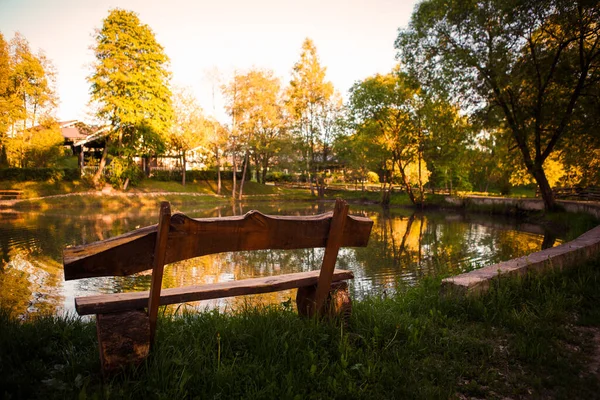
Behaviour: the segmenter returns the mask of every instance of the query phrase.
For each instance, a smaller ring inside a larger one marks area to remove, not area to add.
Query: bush
[[[273,171],[275,172],[269,172],[266,177],[266,180],[270,182],[280,183],[284,182],[288,183],[294,181],[294,177],[290,174],[287,174],[283,172],[277,171]]]
[[[152,170],[150,174],[150,178],[159,181],[182,181],[182,170]],[[186,170],[186,181],[194,181],[211,180],[216,181],[218,178],[216,170]],[[221,171],[221,180],[230,180],[234,177],[232,171]],[[238,173],[236,178],[241,179],[241,173]],[[251,179],[248,175],[247,180]]]
[[[22,182],[23,181],[74,181],[80,178],[79,170],[75,168],[2,168],[0,171],[0,180],[9,180]]]
[[[376,184],[380,183],[379,176],[378,174],[372,171],[368,171],[367,174],[367,178],[368,182],[372,184]]]
[[[109,182],[116,188],[123,188],[128,179],[130,184],[128,185],[135,186],[140,182],[143,177],[143,173],[138,165],[130,159],[125,159],[116,157],[111,161],[110,168],[110,173],[108,177]]]

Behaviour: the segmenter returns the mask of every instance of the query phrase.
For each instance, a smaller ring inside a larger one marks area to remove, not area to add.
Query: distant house
[[[91,160],[100,158],[105,145],[105,137],[108,133],[108,127],[95,126],[91,126],[77,120],[72,120],[68,121],[63,121],[59,122],[61,133],[64,139],[64,144],[70,148],[73,154],[78,157],[78,164],[80,169],[84,168],[85,164]]]
[[[94,170],[98,164],[98,160],[101,158],[106,142],[105,138],[109,133],[109,126],[91,126],[77,120],[59,121],[61,133],[64,139],[64,144],[70,148],[73,155],[78,156],[78,165],[81,170],[88,169]],[[154,157],[133,157],[143,171],[148,175],[154,170],[178,170],[182,169],[181,156],[169,150],[166,154]],[[206,169],[207,160],[212,154],[210,150],[200,146],[190,150],[186,154],[186,164],[187,169]]]

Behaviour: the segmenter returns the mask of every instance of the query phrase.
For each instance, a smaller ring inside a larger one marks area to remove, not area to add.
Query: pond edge
[[[560,270],[576,266],[596,257],[600,254],[600,224],[575,239],[558,246],[539,251],[525,256],[495,264],[455,276],[443,279],[441,291],[445,293],[455,293],[459,295],[473,294],[478,295],[487,291],[490,287],[492,281],[501,277],[510,276],[521,276],[533,271],[538,272],[550,270]],[[452,197],[448,196],[444,199],[450,205],[460,207],[474,206],[480,208],[509,208],[528,212],[544,210],[543,200],[533,199],[519,199],[471,196],[463,197]],[[557,201],[567,213],[586,213],[600,220],[600,204],[591,202]]]

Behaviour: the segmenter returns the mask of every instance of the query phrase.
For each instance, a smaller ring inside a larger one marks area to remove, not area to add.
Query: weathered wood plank
[[[313,285],[317,284],[320,270],[288,274],[203,285],[190,286],[186,287],[165,289],[161,291],[160,305],[164,305],[219,298],[243,295],[266,293]],[[148,303],[149,291],[140,292],[120,293],[75,298],[75,306],[78,313],[82,315],[109,313],[146,307]],[[345,270],[335,270],[331,281],[341,281],[353,278],[353,272]]]
[[[165,256],[167,251],[167,243],[170,226],[171,210],[169,202],[161,202],[160,207],[157,237],[155,245],[153,264],[151,285],[148,304],[148,313],[150,328],[150,343],[153,343],[156,330],[156,324],[162,284],[165,260]]]
[[[332,212],[314,216],[291,217],[287,216],[268,216],[256,211],[252,211],[243,216],[218,218],[192,219],[182,214],[172,215],[165,264],[200,256],[223,252],[268,249],[295,249],[321,247],[326,247]],[[80,246],[65,248],[63,255],[65,280],[105,276],[124,276],[150,269],[152,265],[152,256],[156,239],[157,226],[153,225],[130,232],[111,239]],[[349,215],[346,219],[341,247],[363,247],[367,245],[373,223],[369,218]]]
[[[328,236],[327,246],[326,246],[315,295],[315,307],[311,312],[320,312],[324,304],[330,290],[332,273],[334,271],[338,253],[342,243],[342,235],[348,212],[348,205],[344,200],[337,198]]]

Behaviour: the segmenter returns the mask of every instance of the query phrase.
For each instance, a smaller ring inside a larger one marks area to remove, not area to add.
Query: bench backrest
[[[165,264],[216,253],[250,250],[273,249],[296,249],[326,247],[333,213],[331,212],[314,216],[275,216],[265,215],[257,211],[251,211],[242,216],[193,219],[179,213],[171,215],[166,242]],[[135,230],[113,238],[84,245],[65,248],[63,255],[65,280],[107,276],[125,276],[153,268],[154,256],[157,239],[158,224]],[[365,217],[346,215],[341,237],[341,247],[363,247],[367,245],[373,221]]]

